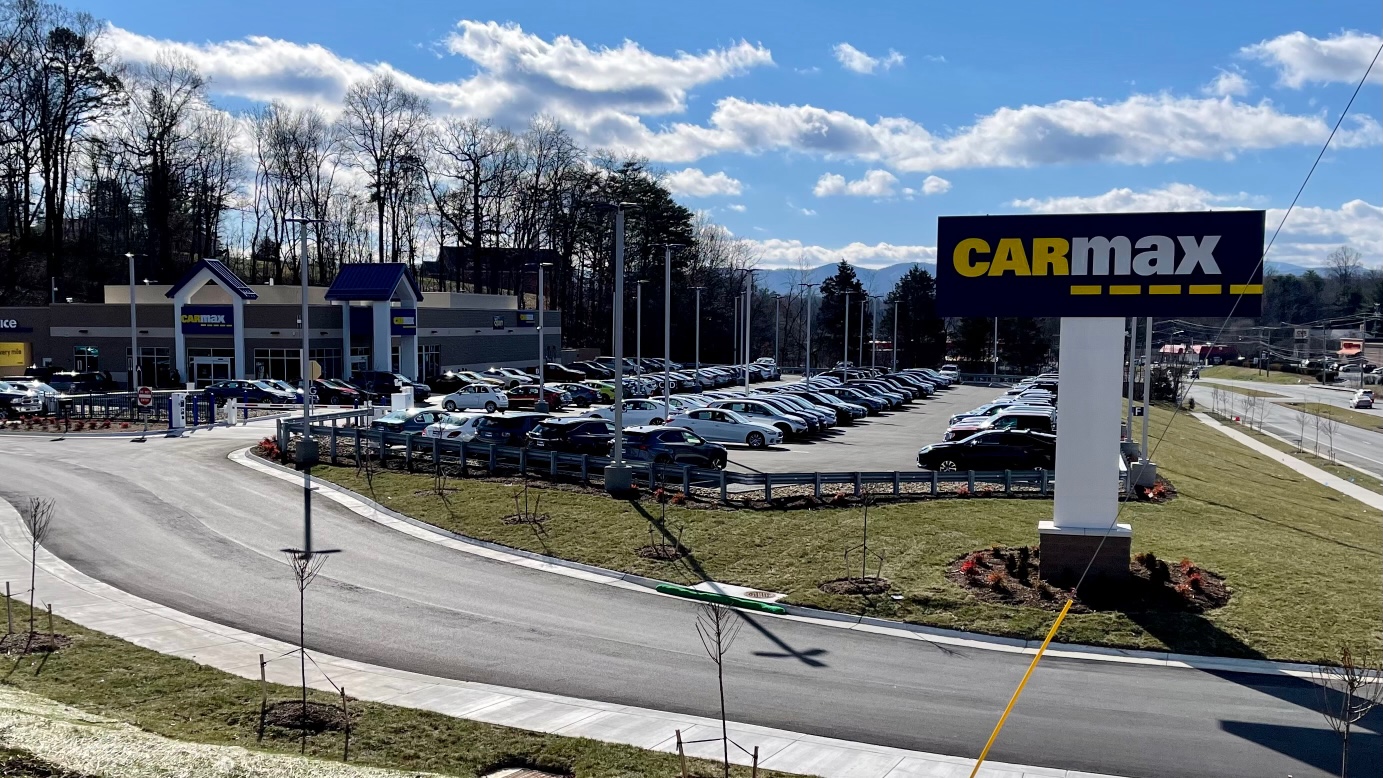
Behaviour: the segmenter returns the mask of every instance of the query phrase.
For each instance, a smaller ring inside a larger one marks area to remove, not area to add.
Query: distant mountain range
[[[796,269],[776,269],[760,271],[755,280],[756,287],[769,289],[781,294],[800,293],[802,289],[795,289],[792,285],[805,282],[819,284],[835,274],[836,264],[827,264],[807,270],[804,277],[803,272]],[[934,263],[920,262],[916,263],[900,263],[877,269],[856,268],[856,272],[866,290],[873,294],[886,295],[903,275],[915,264],[935,276],[936,268]],[[1269,271],[1287,275],[1302,275],[1311,268],[1286,263],[1268,262],[1267,267]]]

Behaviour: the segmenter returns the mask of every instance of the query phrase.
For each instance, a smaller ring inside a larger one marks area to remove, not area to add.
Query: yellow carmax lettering
[[[990,245],[982,239],[976,238],[967,238],[958,243],[953,252],[953,266],[961,276],[973,278],[983,276],[988,270],[991,262],[985,261],[974,262],[971,258],[972,253],[990,254]]]
[[[1001,276],[1010,271],[1017,276],[1028,276],[1032,275],[1021,239],[1011,238],[1002,238],[999,242],[995,253],[995,257],[989,268],[988,276]]]
[[[1070,242],[1062,238],[1035,238],[1033,241],[1032,274],[1037,276],[1054,275],[1070,275],[1069,258]]]

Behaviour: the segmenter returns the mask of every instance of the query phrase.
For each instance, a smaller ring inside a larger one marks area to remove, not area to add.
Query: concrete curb
[[[584,580],[635,589],[654,596],[672,597],[655,591],[658,586],[678,584],[543,555],[454,533],[402,514],[336,484],[313,478],[313,485],[327,497],[363,517],[389,527],[399,529],[416,538],[489,558]],[[936,643],[974,649],[1034,655],[1042,641],[987,635],[830,611],[778,602],[788,613],[784,615],[757,614],[767,618],[781,618],[908,639],[921,639]],[[1315,665],[1295,663],[1189,655],[1150,651],[1052,643],[1046,656],[1078,660],[1111,662],[1214,672],[1234,672],[1263,675],[1282,675],[1309,679],[1315,677]],[[301,481],[300,472],[251,456],[248,447],[227,454],[230,461],[282,480]],[[351,502],[369,510],[358,510]]]

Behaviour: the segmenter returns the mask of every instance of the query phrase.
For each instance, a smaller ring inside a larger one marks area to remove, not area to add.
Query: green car
[[[599,380],[586,380],[581,382],[584,385],[596,390],[600,394],[602,401],[613,404],[615,396],[615,384],[611,382]]]

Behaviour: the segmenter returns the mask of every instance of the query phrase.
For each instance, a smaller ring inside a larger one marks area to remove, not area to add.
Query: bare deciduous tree
[[[54,511],[54,501],[31,496],[22,514],[22,520],[31,537],[31,583],[29,593],[29,623],[25,654],[35,631],[35,605],[37,554],[38,548],[44,544],[50,532]]]
[[[1321,711],[1331,728],[1341,736],[1341,778],[1348,778],[1351,732],[1353,727],[1383,703],[1383,656],[1371,649],[1357,653],[1347,646],[1340,648],[1340,665],[1322,665],[1317,668],[1316,675],[1320,697]]]
[[[302,736],[301,750],[304,754],[308,724],[306,668],[305,627],[305,591],[315,579],[328,558],[324,553],[308,554],[295,550],[284,551],[293,574],[299,595],[299,614],[300,618],[299,643],[301,686],[301,716],[300,723]]]
[[[700,606],[696,622],[696,628],[706,653],[716,665],[720,705],[720,716],[722,724],[723,764],[725,778],[729,778],[729,768],[728,751],[729,741],[724,686],[724,658],[741,630],[743,623],[737,613],[727,606],[716,603],[706,603]]]
[[[385,216],[397,202],[406,175],[417,169],[417,161],[421,158],[420,145],[429,114],[426,102],[403,88],[391,74],[378,73],[365,80],[352,85],[346,94],[341,121],[341,136],[346,161],[364,172],[368,179],[372,202],[376,204],[378,253],[377,261],[397,261],[399,256],[399,224],[391,224],[390,254],[385,250]]]

